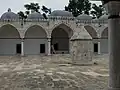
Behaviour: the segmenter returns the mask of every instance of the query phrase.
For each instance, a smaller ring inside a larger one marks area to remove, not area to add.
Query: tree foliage
[[[76,17],[81,14],[88,14],[89,16],[91,8],[91,2],[90,4],[89,0],[69,0],[69,2],[68,6],[65,6],[65,10],[71,12],[72,12],[72,14]]]
[[[37,12],[40,13],[40,7],[38,3],[32,3],[28,4],[25,4],[24,6],[26,10],[25,12],[19,11],[18,14],[21,20],[22,19],[26,19],[29,14],[33,12]],[[49,9],[45,6],[42,6],[41,10],[43,11],[43,16],[46,20],[47,19],[47,15],[45,14],[50,14],[51,13],[51,9]]]
[[[48,14],[48,13],[51,14],[51,7],[50,9],[45,6],[44,7],[43,5],[41,10],[45,13]]]
[[[44,12],[43,15],[44,18],[47,19],[47,14],[51,14],[51,7],[50,9],[43,5],[41,10]]]
[[[85,14],[90,15],[90,13],[93,17],[94,18],[98,18],[104,14],[106,13],[105,10],[105,8],[101,5],[97,6],[96,4],[91,4],[89,0],[69,0],[69,2],[67,6],[65,6],[65,10],[71,12],[72,12],[73,16],[77,17],[77,16],[81,14]],[[40,10],[44,11],[43,12],[43,17],[47,19],[47,14],[51,14],[51,8],[47,8],[47,7],[43,5],[41,9],[40,9],[40,7],[38,3],[31,3],[29,4],[25,4],[24,6],[26,10],[25,12],[19,11],[21,12],[18,12],[20,19],[24,19],[27,18],[28,15],[33,12],[37,12],[40,13]]]
[[[94,18],[98,18],[104,14],[106,13],[105,8],[101,5],[98,6],[95,4],[92,5],[92,9],[91,13],[93,17]]]
[[[28,4],[26,4],[23,6],[27,9],[26,10],[33,12],[31,11],[38,12],[39,12],[40,8],[39,4],[37,3],[32,3]]]
[[[18,12],[19,18],[22,19],[26,19],[28,15],[32,12],[38,12],[39,14],[40,7],[38,3],[32,3],[28,4],[25,4],[24,6],[26,10],[25,12],[21,11]]]
[[[69,0],[69,2],[68,6],[65,6],[65,10],[71,12],[72,12],[73,16],[77,17],[78,15],[83,14],[92,15],[94,19],[95,18],[98,18],[104,14],[105,12],[106,14],[105,9],[102,5],[97,6],[96,4],[91,4],[89,0]]]
[[[23,13],[25,12],[19,11],[18,14],[20,19],[24,19],[28,17]]]

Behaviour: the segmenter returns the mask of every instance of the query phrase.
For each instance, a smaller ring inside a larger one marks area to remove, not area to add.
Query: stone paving
[[[90,66],[76,66],[71,64],[72,59],[71,61],[70,55],[56,55],[52,56],[28,56],[24,57],[16,56],[0,56],[0,90],[107,90],[108,72],[108,56],[106,55],[97,56],[93,58],[93,60],[94,64]]]

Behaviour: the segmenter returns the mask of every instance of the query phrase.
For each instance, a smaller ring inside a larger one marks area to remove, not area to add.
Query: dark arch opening
[[[98,37],[97,38],[97,33],[94,29],[94,28],[88,25],[86,26],[84,26],[87,31],[91,36],[93,39],[97,39]]]
[[[52,31],[51,38],[51,42],[52,48],[51,49],[52,53],[57,53],[61,54],[65,53],[69,53],[70,45],[69,46],[70,42],[69,44],[70,39],[73,34],[73,31],[67,26],[63,24],[60,25],[53,29],[55,30]]]

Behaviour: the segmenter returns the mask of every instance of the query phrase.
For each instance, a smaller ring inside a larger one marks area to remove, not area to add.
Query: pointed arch
[[[84,26],[84,27],[91,36],[93,39],[99,38],[98,37],[96,30],[92,27],[93,26],[88,25]]]
[[[106,27],[101,33],[101,43],[100,47],[101,45],[101,51],[100,49],[101,53],[108,53],[109,52],[108,45],[108,27]]]
[[[0,28],[0,55],[13,55],[18,54],[18,49],[20,50],[20,46],[19,48],[16,46],[19,44],[20,45],[21,43],[20,34],[18,30],[16,29],[17,28],[10,24],[4,24],[6,25],[2,25]],[[20,55],[20,52],[19,53]]]
[[[45,29],[39,25],[34,25],[32,26],[31,26],[27,29],[25,33],[24,38],[34,38],[32,39],[37,38],[42,38],[40,39],[45,38],[47,38],[47,33]]]
[[[9,24],[4,24],[6,25],[2,25],[0,28],[0,38],[9,38],[16,39],[20,38],[20,34],[16,27],[12,26],[14,25]]]
[[[71,28],[72,27],[64,23],[60,23],[55,25],[54,26],[52,29],[52,31],[51,35],[55,29],[56,31],[56,28],[60,28],[64,30],[66,31],[64,32],[67,32],[69,36],[69,38],[72,37],[72,36],[74,32],[75,31]]]
[[[24,51],[25,55],[38,55],[42,53],[45,53],[43,54],[47,53],[47,45],[48,47],[47,43],[48,45],[47,40],[47,33],[43,27],[39,25],[33,25],[29,27],[26,31],[24,35],[24,40],[25,38],[24,42],[24,46],[25,50],[24,48],[25,53]]]
[[[65,24],[62,23],[58,25],[53,28],[51,35],[52,40],[52,44],[56,52],[57,51],[59,53],[69,53],[69,45],[70,39],[73,35],[73,31],[70,27]]]
[[[101,36],[101,38],[108,39],[108,27],[107,27],[102,31]]]

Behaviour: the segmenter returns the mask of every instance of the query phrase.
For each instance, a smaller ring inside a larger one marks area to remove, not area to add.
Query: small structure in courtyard
[[[71,45],[72,43],[71,48],[72,46],[71,51],[72,62],[73,64],[82,65],[87,65],[92,64],[93,49],[92,38],[87,31],[82,25],[81,27],[81,32],[75,33],[71,39]]]

